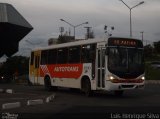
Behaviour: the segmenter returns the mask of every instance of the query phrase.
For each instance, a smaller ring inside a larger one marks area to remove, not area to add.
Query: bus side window
[[[78,46],[74,46],[76,47],[70,47],[69,50],[69,60],[68,58],[69,61],[67,62],[72,63],[79,63],[80,61],[80,50],[81,52],[80,48],[82,47]]]
[[[87,46],[85,45],[83,45],[81,51],[81,62],[83,63],[87,62],[87,53],[88,55],[87,50]]]
[[[61,48],[63,49],[58,49],[57,63],[60,64],[64,64],[68,62],[68,48]]]
[[[92,44],[91,46],[90,53],[90,60],[93,62],[95,62],[96,56],[96,44]]]
[[[35,56],[35,68],[39,68],[39,56]]]
[[[95,58],[96,51],[96,47],[95,46],[97,45],[93,44],[90,44],[92,45],[83,45],[82,48],[81,59],[82,63],[85,63],[94,62]]]
[[[48,64],[48,50],[44,50],[43,52],[42,50],[41,57],[41,64],[43,65]]]
[[[33,65],[34,61],[34,52],[31,52],[31,54],[30,65]]]
[[[57,60],[57,50],[55,49],[51,49],[50,51],[49,49],[48,56],[48,64],[56,64]]]

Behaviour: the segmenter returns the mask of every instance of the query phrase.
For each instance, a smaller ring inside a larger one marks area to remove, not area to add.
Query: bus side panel
[[[29,67],[29,79],[32,84],[34,84],[34,67],[35,66],[31,65]]]
[[[82,64],[64,64],[48,65],[40,65],[40,77],[46,77],[44,76],[49,75],[51,79],[51,84],[54,86],[66,87],[73,88],[81,88],[81,80],[83,76],[87,76],[90,80],[91,84],[91,88],[94,89],[96,89],[96,83],[92,78],[92,67],[91,63],[86,63]],[[43,78],[39,78],[40,84],[44,84]]]

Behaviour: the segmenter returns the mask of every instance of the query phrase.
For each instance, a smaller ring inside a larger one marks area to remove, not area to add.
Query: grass
[[[151,67],[151,63],[149,62],[148,61],[145,65],[145,74],[146,80],[160,80],[160,68],[158,69],[159,68],[155,68]]]

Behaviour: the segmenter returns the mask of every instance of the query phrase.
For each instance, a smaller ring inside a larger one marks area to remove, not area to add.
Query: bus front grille
[[[121,88],[133,88],[135,86],[133,85],[121,85]]]

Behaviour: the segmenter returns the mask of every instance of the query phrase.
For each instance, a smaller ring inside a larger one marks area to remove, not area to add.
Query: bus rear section
[[[41,51],[39,50],[35,51],[32,51],[31,53],[29,65],[29,79],[30,83],[34,84],[32,85],[36,84],[34,85],[39,85],[40,83],[40,79],[39,81],[40,77],[40,63]]]

